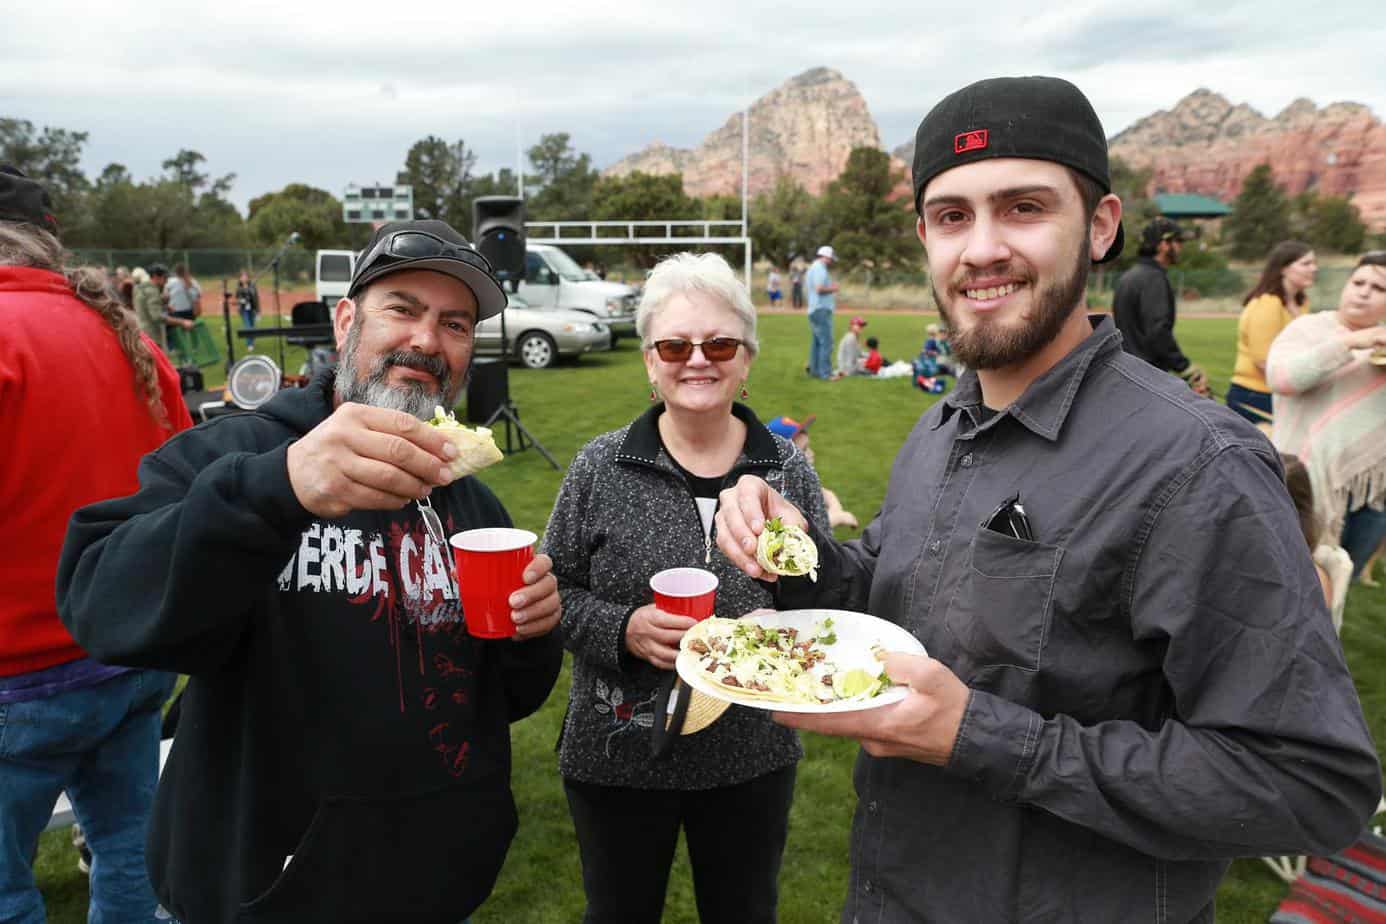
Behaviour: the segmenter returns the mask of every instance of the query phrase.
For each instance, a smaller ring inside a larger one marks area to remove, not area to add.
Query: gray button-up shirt
[[[1332,851],[1353,840],[1379,801],[1380,767],[1273,449],[1258,431],[1224,408],[1193,395],[1184,384],[1123,353],[1111,320],[1102,320],[1088,339],[999,414],[985,415],[975,372],[923,417],[896,458],[883,508],[859,540],[839,546],[820,533],[820,581],[783,580],[779,606],[829,605],[866,611],[907,627],[972,689],[953,754],[945,768],[861,754],[854,775],[859,800],[852,829],[852,873],[843,922],[1212,921],[1215,890],[1232,856]],[[1018,493],[1035,536],[1026,541],[984,527],[1001,504]]]

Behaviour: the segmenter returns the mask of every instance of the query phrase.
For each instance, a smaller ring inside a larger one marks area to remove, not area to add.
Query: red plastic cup
[[[692,617],[696,620],[701,620],[713,615],[719,578],[711,572],[696,568],[674,568],[659,572],[650,579],[655,605],[664,612]]]
[[[523,572],[534,556],[533,546],[537,540],[536,534],[526,530],[507,528],[483,528],[456,533],[450,539],[457,570],[464,619],[469,633],[478,638],[506,638],[515,636],[516,626],[511,616],[512,609],[508,601],[511,594],[523,586]]]

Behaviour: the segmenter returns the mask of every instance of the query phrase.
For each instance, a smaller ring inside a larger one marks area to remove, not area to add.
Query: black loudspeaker
[[[492,265],[497,278],[502,282],[523,280],[525,270],[525,207],[522,198],[508,196],[486,196],[473,199],[473,234],[477,248]]]
[[[486,423],[496,410],[508,401],[508,366],[504,359],[477,359],[473,361],[467,391],[467,422],[474,424]]]

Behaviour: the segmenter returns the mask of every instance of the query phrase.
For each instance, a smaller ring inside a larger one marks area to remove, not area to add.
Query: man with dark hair
[[[1146,225],[1142,232],[1138,260],[1119,280],[1113,298],[1113,313],[1115,325],[1122,335],[1122,346],[1125,351],[1163,370],[1179,376],[1198,394],[1208,396],[1209,390],[1206,374],[1183,354],[1173,335],[1177,298],[1168,278],[1168,268],[1178,262],[1186,235],[1183,229],[1171,219],[1161,216]]]
[[[184,924],[246,921],[419,922],[457,924],[489,894],[517,825],[510,783],[509,723],[533,712],[546,699],[560,668],[559,601],[548,555],[536,555],[510,601],[518,628],[516,639],[476,639],[465,628],[449,549],[423,515],[428,502],[448,532],[511,524],[503,506],[475,476],[452,480],[453,442],[421,419],[455,403],[465,385],[476,323],[500,313],[507,301],[486,260],[443,221],[385,224],[366,246],[334,321],[342,365],[300,389],[285,389],[254,413],[218,418],[171,441],[141,464],[138,494],[79,511],[71,522],[58,579],[59,609],[75,636],[104,662],[156,666],[190,675],[174,748],[160,787],[151,826],[150,867],[159,900]]]
[[[776,583],[778,608],[827,607],[871,613],[911,630],[929,655],[886,654],[885,671],[908,692],[900,702],[852,714],[778,716],[786,725],[859,740],[850,888],[841,920],[899,924],[929,921],[1213,921],[1216,888],[1232,856],[1334,852],[1357,837],[1381,794],[1380,767],[1272,446],[1253,426],[1123,352],[1112,320],[1086,316],[1083,291],[1091,262],[1113,259],[1122,249],[1121,202],[1111,193],[1105,133],[1087,98],[1066,80],[1030,77],[983,80],[949,95],[929,112],[918,129],[912,182],[934,293],[966,371],[953,392],[926,412],[897,456],[881,511],[858,540],[842,543],[817,530],[818,581],[783,577]],[[805,527],[802,515],[759,478],[744,476],[720,497],[717,544],[746,573],[769,580],[754,558],[757,535],[772,516]],[[1096,183],[1103,194],[1089,211],[1074,171]]]

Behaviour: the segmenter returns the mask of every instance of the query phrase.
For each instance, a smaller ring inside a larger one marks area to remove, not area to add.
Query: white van
[[[539,310],[560,308],[579,311],[594,316],[609,329],[613,346],[620,335],[634,337],[638,292],[634,287],[620,283],[603,281],[583,269],[559,247],[543,244],[529,244],[526,248],[526,271],[518,293],[528,307]],[[318,250],[316,254],[316,297],[332,308],[347,294],[357,254],[350,250]]]
[[[546,244],[528,244],[526,248],[526,270],[518,294],[531,306],[538,309],[557,308],[576,310],[593,315],[610,329],[613,345],[619,336],[634,336],[638,294],[636,289],[626,284],[603,281],[583,269],[559,247]]]
[[[357,252],[349,250],[318,250],[316,254],[316,283],[315,292],[316,298],[333,310],[340,299],[346,297],[354,267]]]

